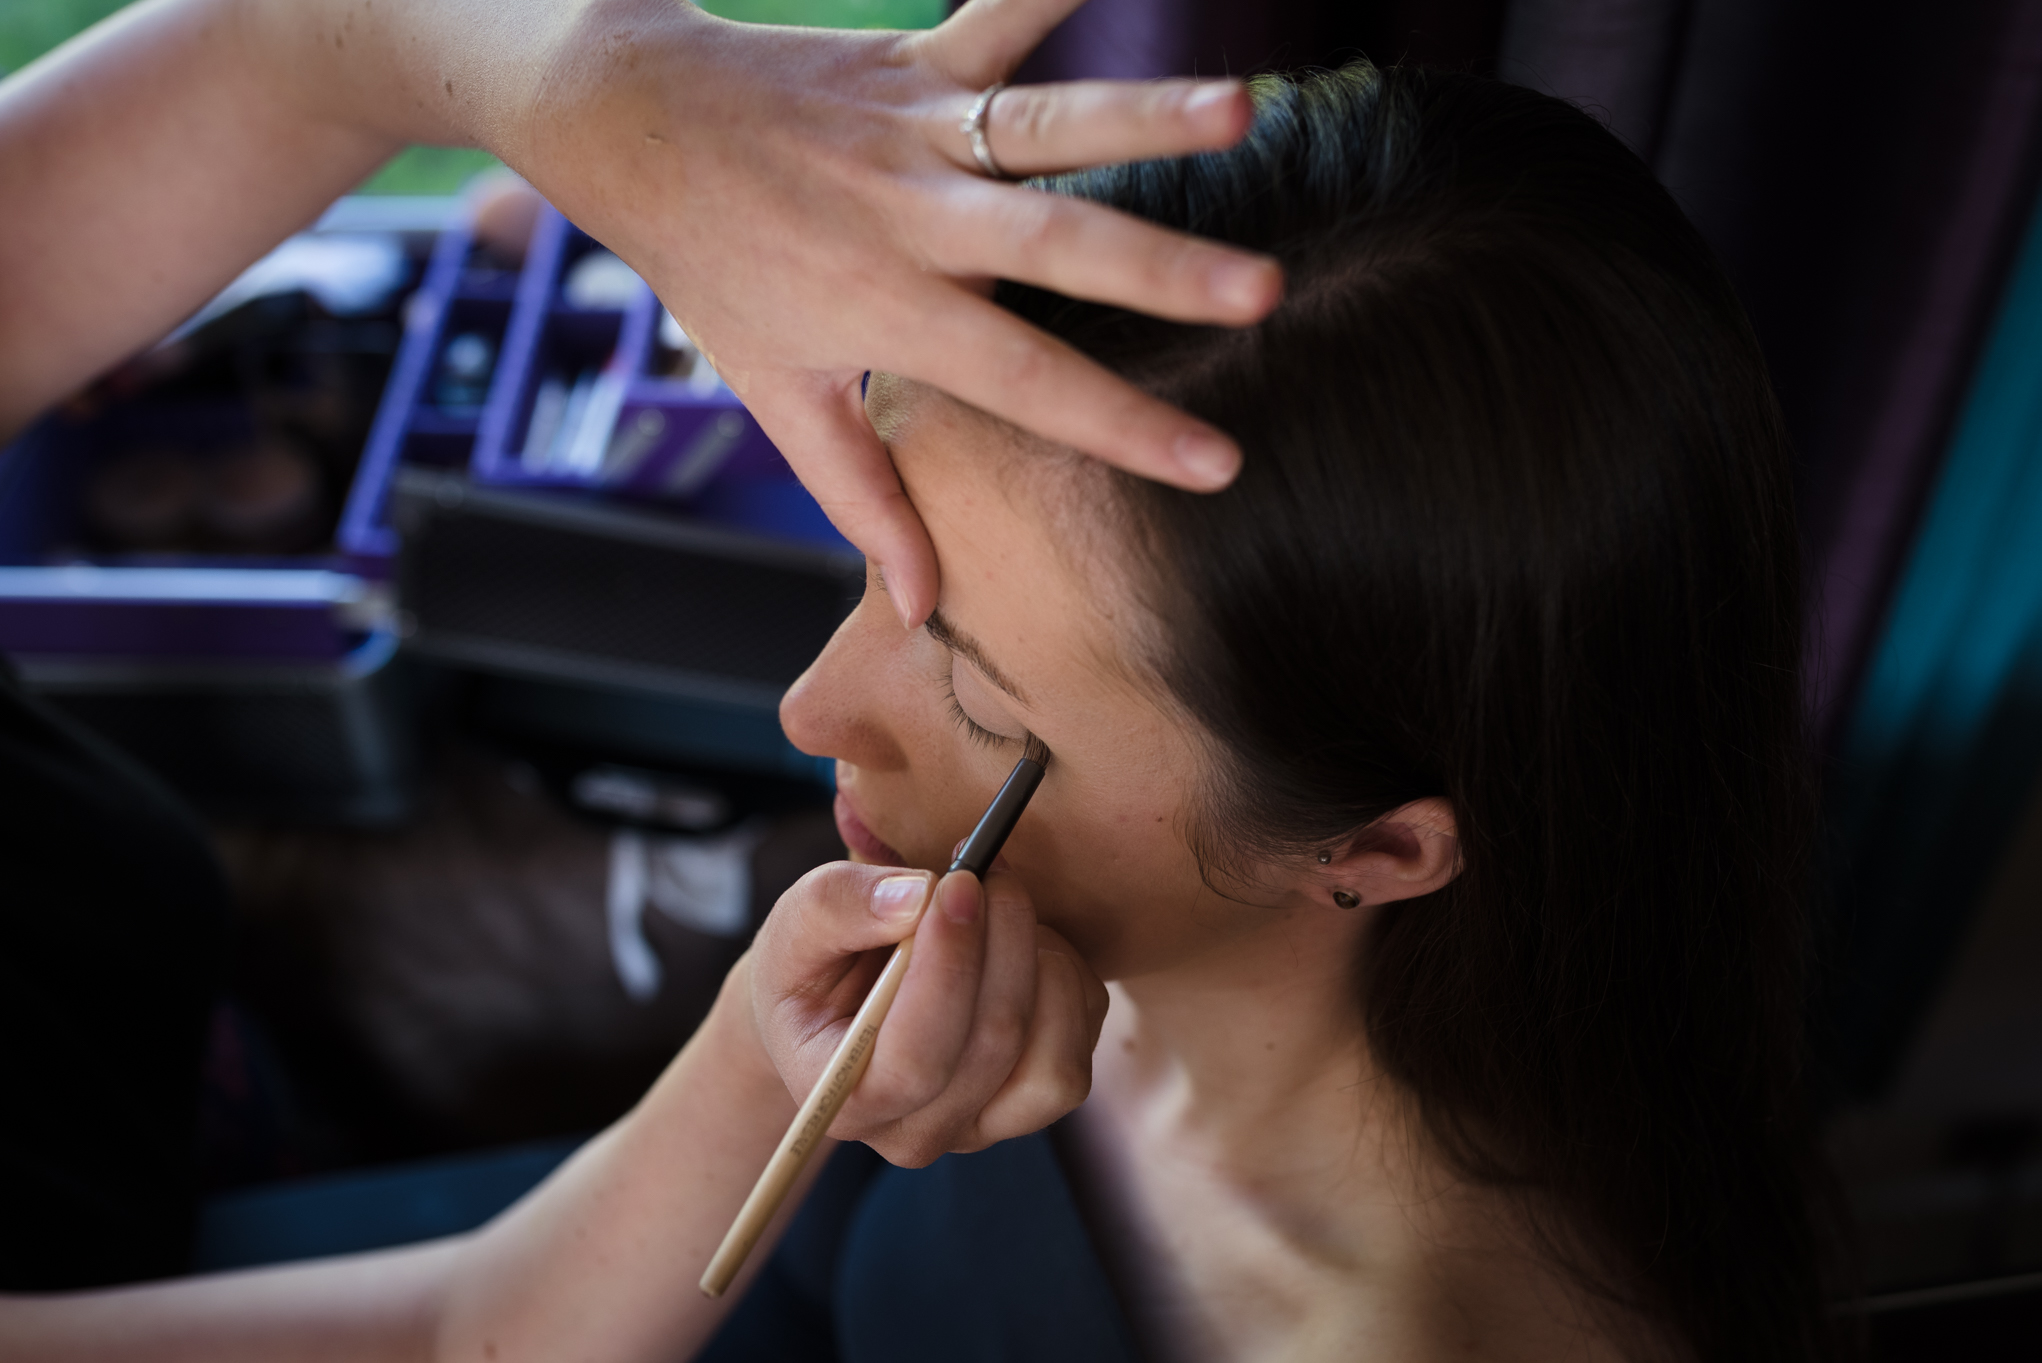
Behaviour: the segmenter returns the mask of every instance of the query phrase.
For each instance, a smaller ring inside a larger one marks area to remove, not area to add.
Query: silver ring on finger
[[[974,158],[988,177],[1003,180],[1008,178],[993,156],[986,135],[987,118],[995,96],[1007,87],[1005,82],[996,82],[980,93],[959,125],[959,130],[968,138]]]

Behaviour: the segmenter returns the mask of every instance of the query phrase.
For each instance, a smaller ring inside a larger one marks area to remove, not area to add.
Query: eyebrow
[[[1023,705],[1029,704],[1022,690],[993,663],[983,646],[973,637],[959,629],[937,609],[930,612],[924,627],[931,637],[944,647],[969,661],[1001,690]]]

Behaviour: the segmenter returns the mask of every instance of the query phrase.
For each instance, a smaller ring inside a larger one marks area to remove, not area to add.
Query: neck
[[[1368,910],[1336,915],[1307,906],[1271,915],[1255,932],[1163,970],[1119,979],[1095,1060],[1093,1093],[1071,1133],[1099,1241],[1119,1272],[1139,1329],[1161,1354],[1190,1359],[1312,1354],[1312,1343],[1393,1329],[1401,1339],[1429,1341],[1409,1357],[1609,1358],[1587,1304],[1526,1246],[1510,1203],[1462,1182],[1431,1152],[1399,1087],[1382,1077],[1368,1049],[1355,982],[1371,921]]]
[[[1407,1143],[1394,1140],[1400,1107],[1393,1087],[1375,1080],[1353,984],[1367,913],[1334,916],[1307,908],[1272,912],[1255,932],[1167,969],[1119,979],[1095,1060],[1093,1093],[1072,1130],[1102,1245],[1123,1274],[1142,1329],[1162,1353],[1193,1359],[1264,1355],[1311,1311],[1323,1322],[1326,1301],[1353,1302],[1351,1273],[1366,1262],[1380,1275],[1391,1260],[1418,1262],[1404,1209],[1416,1201]],[[1251,1289],[1265,1307],[1231,1326],[1212,1304]]]
[[[1304,1140],[1352,1151],[1357,1132],[1380,1107],[1353,982],[1368,915],[1294,909],[1275,911],[1259,932],[1164,970],[1114,982],[1114,1001],[1096,1058],[1105,1100],[1152,1135],[1191,1138],[1232,1167],[1291,1162]]]

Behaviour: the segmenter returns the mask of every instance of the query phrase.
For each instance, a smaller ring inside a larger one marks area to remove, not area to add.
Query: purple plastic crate
[[[277,661],[340,660],[362,645],[372,633],[373,598],[367,585],[354,575],[317,568],[134,568],[76,564],[46,567],[0,567],[0,638],[9,654],[74,658],[228,659]]]
[[[520,276],[492,265],[477,249],[464,221],[440,233],[420,284],[405,308],[403,337],[337,531],[336,541],[351,571],[377,580],[389,577],[398,546],[397,533],[388,520],[390,489],[401,464],[456,468],[469,464],[487,404],[445,403],[436,383],[449,343],[458,337],[481,337],[492,347],[491,367],[501,373],[504,335],[510,324]]]
[[[225,402],[118,407],[90,419],[55,413],[0,453],[0,651],[30,660],[46,656],[113,659],[236,659],[277,662],[340,661],[359,648],[374,630],[379,593],[333,552],[263,557],[168,553],[91,554],[81,547],[80,492],[103,450],[133,445],[139,438],[176,447],[228,444],[251,433],[246,410]]]
[[[684,518],[837,550],[849,548],[735,394],[697,357],[684,377],[654,372],[657,360],[675,353],[659,343],[664,309],[642,281],[619,307],[576,307],[563,298],[563,281],[599,245],[548,207],[536,225],[474,446],[470,473],[478,483],[499,487],[610,496],[660,504]]]
[[[264,555],[180,549],[144,552],[108,549],[83,522],[81,496],[103,459],[121,451],[161,446],[201,463],[257,435],[250,400],[169,396],[160,390],[86,410],[70,405],[47,416],[0,453],[0,652],[15,654],[31,672],[51,660],[74,659],[108,665],[208,662],[352,667],[388,628],[387,588],[397,542],[376,519],[396,469],[391,457],[376,458],[386,401],[346,488],[326,490],[342,500],[331,540],[308,552]],[[362,233],[399,242],[412,261],[428,256],[409,298],[408,331],[454,307],[488,306],[488,281],[463,279],[467,233],[440,229],[458,210],[449,201],[341,201],[313,235]],[[368,326],[390,333],[388,303],[367,311],[286,313],[325,335]],[[517,276],[499,270],[493,295],[499,326],[507,322]],[[439,450],[444,464],[466,463],[479,411],[467,420],[467,432]],[[415,348],[400,338],[391,379],[402,380]],[[404,455],[430,461],[430,440],[421,437]],[[324,471],[347,450],[329,444],[321,456]]]
[[[837,552],[850,549],[737,398],[704,364],[685,376],[657,373],[663,309],[649,288],[638,282],[620,307],[575,308],[561,298],[562,277],[598,246],[551,208],[542,209],[521,271],[494,265],[459,220],[438,233],[402,317],[402,337],[328,549],[276,558],[95,552],[78,524],[79,495],[102,453],[146,436],[173,444],[224,445],[252,434],[247,409],[231,402],[116,405],[89,419],[54,413],[0,453],[0,651],[30,657],[338,662],[358,652],[385,621],[399,540],[390,518],[392,488],[401,467],[467,471],[478,483],[565,497],[622,498],[689,522]],[[592,375],[579,428],[587,432],[582,468],[534,467],[524,457],[533,408],[550,367],[574,366]],[[471,392],[448,380],[450,346],[487,352],[487,372]]]

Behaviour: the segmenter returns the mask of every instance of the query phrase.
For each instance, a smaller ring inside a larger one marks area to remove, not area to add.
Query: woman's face
[[[798,748],[838,759],[838,819],[848,847],[859,861],[942,869],[1035,733],[1053,753],[1045,780],[1005,848],[1004,858],[1030,891],[1038,917],[1073,943],[1106,979],[1141,974],[1224,948],[1241,933],[1268,926],[1269,914],[1205,889],[1185,836],[1204,761],[1190,723],[1175,712],[1138,664],[1140,632],[1154,627],[1134,599],[1102,518],[1086,508],[1105,488],[1089,471],[1027,446],[988,418],[932,392],[875,376],[869,410],[936,547],[942,583],[938,609],[925,628],[904,632],[875,573],[856,609],[782,702],[781,722]]]

